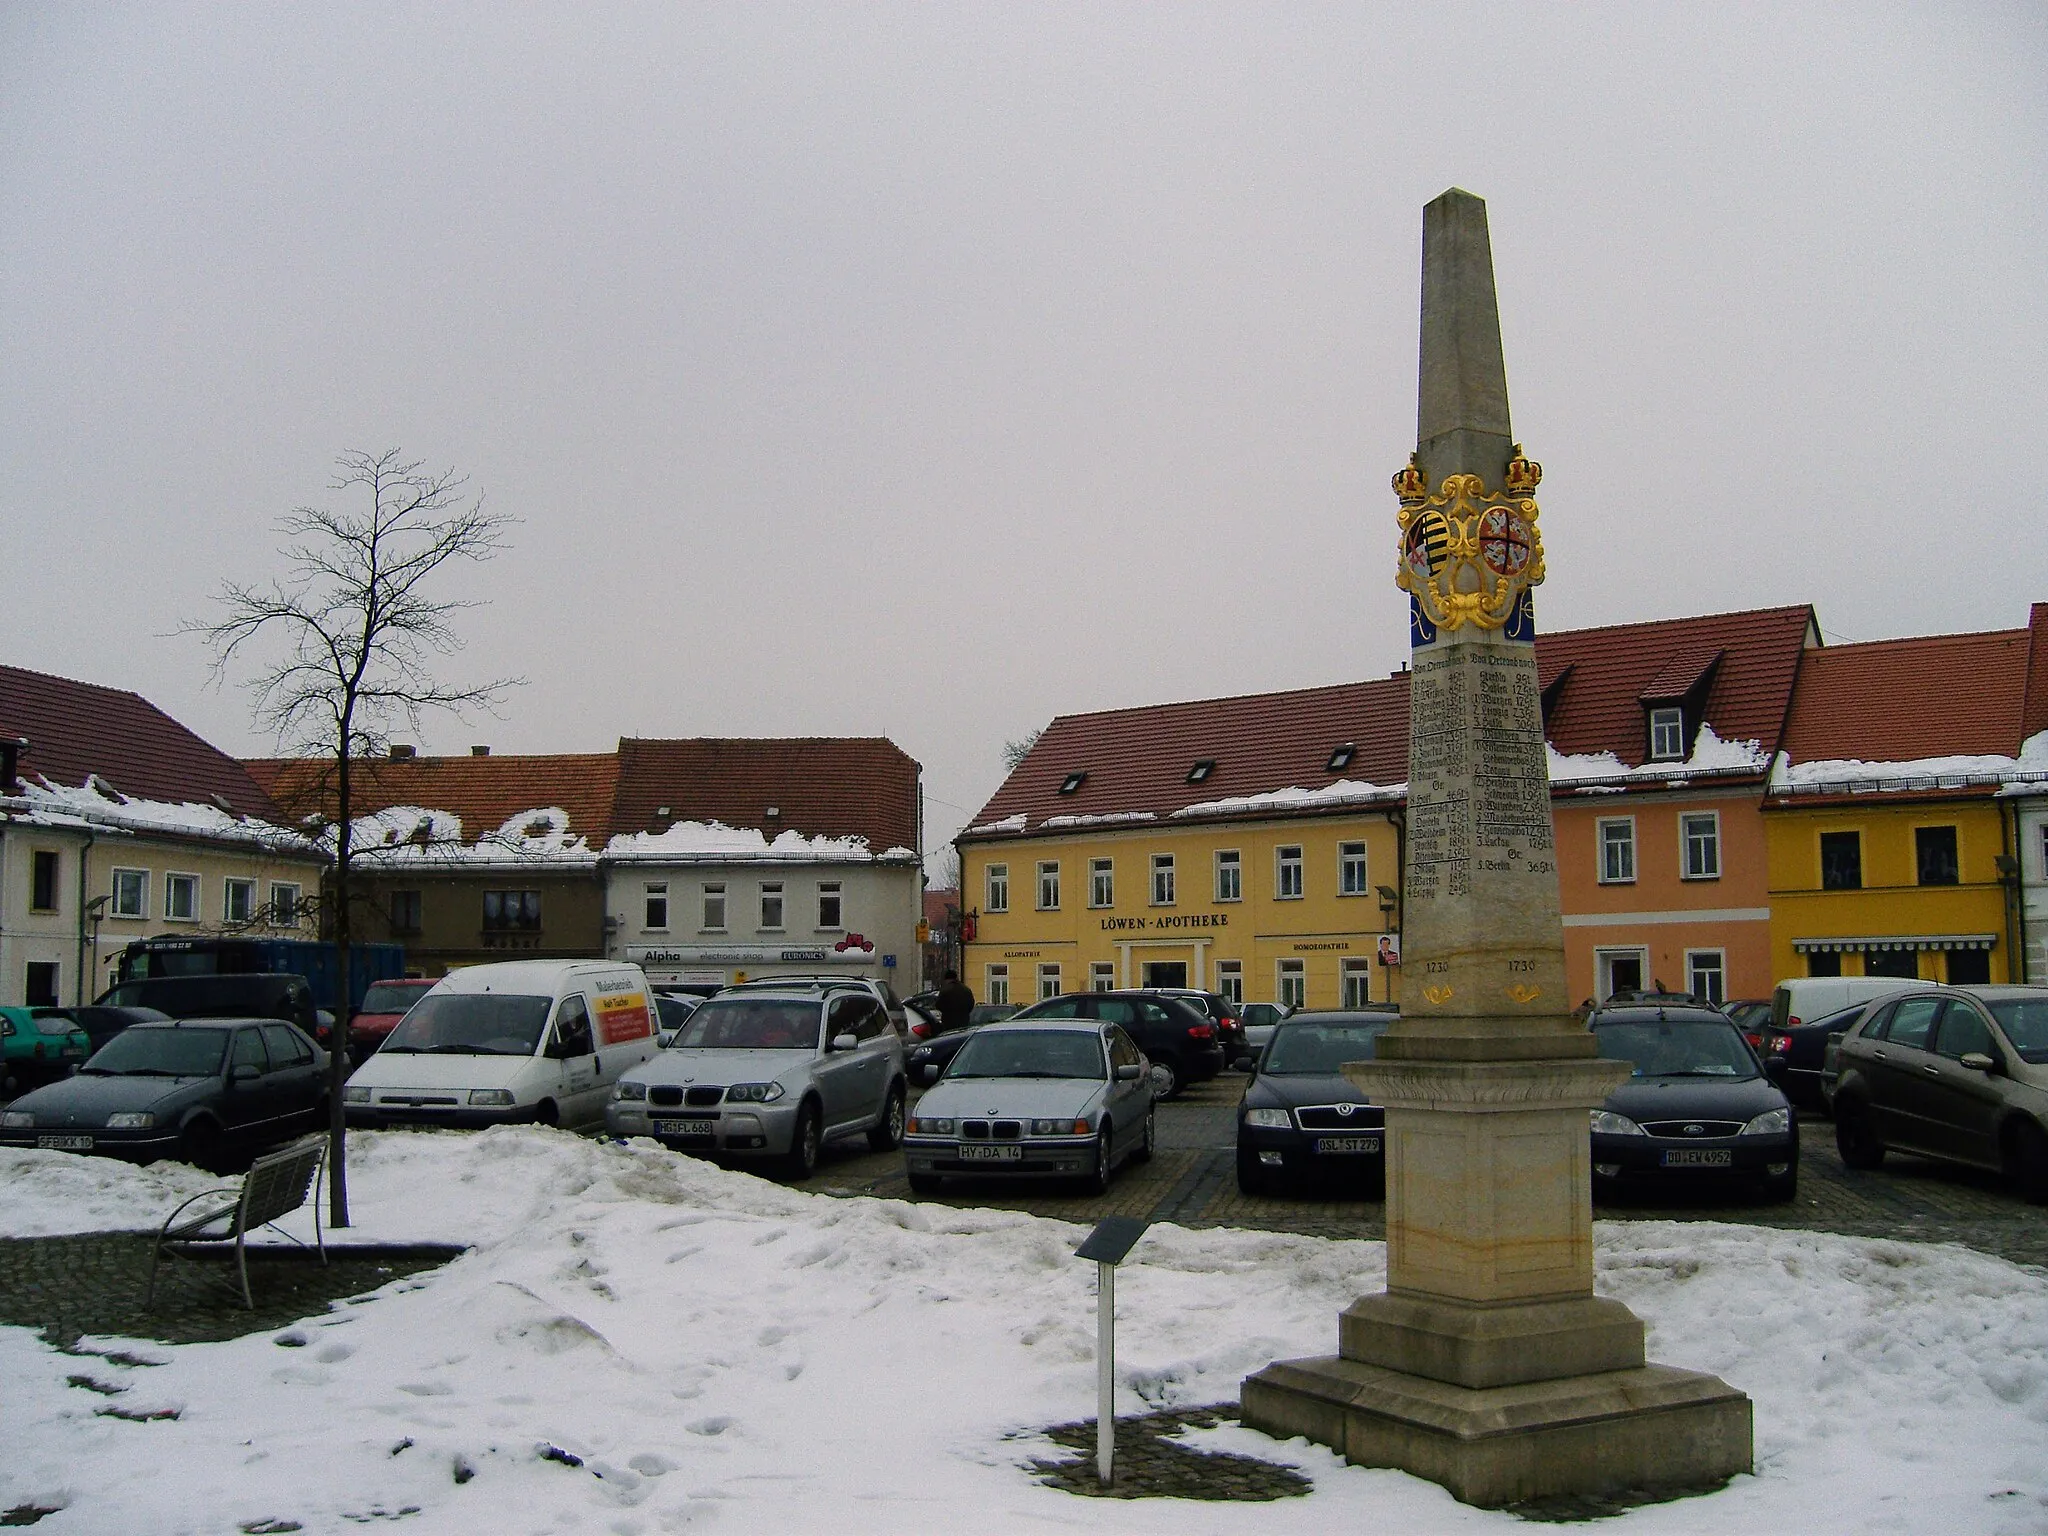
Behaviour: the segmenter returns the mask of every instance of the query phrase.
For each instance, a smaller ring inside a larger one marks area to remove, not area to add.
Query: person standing
[[[957,972],[949,969],[943,974],[935,999],[943,1032],[948,1032],[966,1027],[969,1023],[975,1004],[974,994],[960,979]]]

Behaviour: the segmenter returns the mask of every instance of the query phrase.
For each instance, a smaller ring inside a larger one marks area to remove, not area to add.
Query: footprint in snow
[[[786,1326],[774,1325],[763,1329],[757,1337],[757,1344],[763,1347],[773,1346],[791,1335],[794,1330]]]
[[[668,1255],[665,1262],[671,1264],[679,1262],[694,1256],[703,1251],[703,1244],[687,1246]]]
[[[740,1423],[736,1417],[728,1415],[715,1415],[693,1421],[684,1426],[688,1432],[702,1436],[719,1436]]]
[[[787,1229],[776,1228],[755,1238],[752,1245],[757,1247],[767,1245],[779,1240],[787,1235]]]
[[[332,1343],[321,1348],[315,1353],[315,1358],[322,1363],[333,1364],[346,1360],[355,1352],[356,1346],[350,1343]]]

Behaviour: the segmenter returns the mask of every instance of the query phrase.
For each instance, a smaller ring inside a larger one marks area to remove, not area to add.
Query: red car
[[[362,1008],[349,1021],[349,1046],[352,1060],[358,1063],[377,1050],[412,1006],[436,984],[432,978],[398,978],[374,982],[366,991]]]

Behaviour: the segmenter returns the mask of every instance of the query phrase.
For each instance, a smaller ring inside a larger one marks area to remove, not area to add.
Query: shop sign
[[[1107,917],[1100,920],[1100,926],[1103,931],[1115,932],[1168,931],[1179,929],[1223,928],[1228,925],[1229,915],[1225,913],[1191,913],[1146,917]]]
[[[695,965],[868,963],[871,955],[856,948],[843,950],[833,946],[799,947],[736,944],[721,946],[670,946],[626,945],[625,958],[644,967],[670,969]]]

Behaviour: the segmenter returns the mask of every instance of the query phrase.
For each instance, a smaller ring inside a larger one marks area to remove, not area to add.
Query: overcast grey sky
[[[1832,640],[2015,626],[2048,590],[2040,493],[2048,412],[2048,10],[2038,5],[1794,6],[228,6],[0,6],[0,587],[7,662],[138,690],[231,752],[263,752],[239,693],[208,691],[202,651],[169,632],[228,577],[275,571],[277,516],[320,496],[337,451],[393,447],[466,472],[519,526],[510,551],[472,577],[458,676],[527,675],[497,719],[434,721],[426,750],[582,751],[631,735],[888,734],[924,763],[934,846],[996,788],[1002,742],[1062,712],[1333,682],[1392,671],[1407,655],[1388,480],[1413,445],[1420,206],[1454,183],[1489,200],[1516,433],[1543,464],[1548,629],[1811,600]]]

